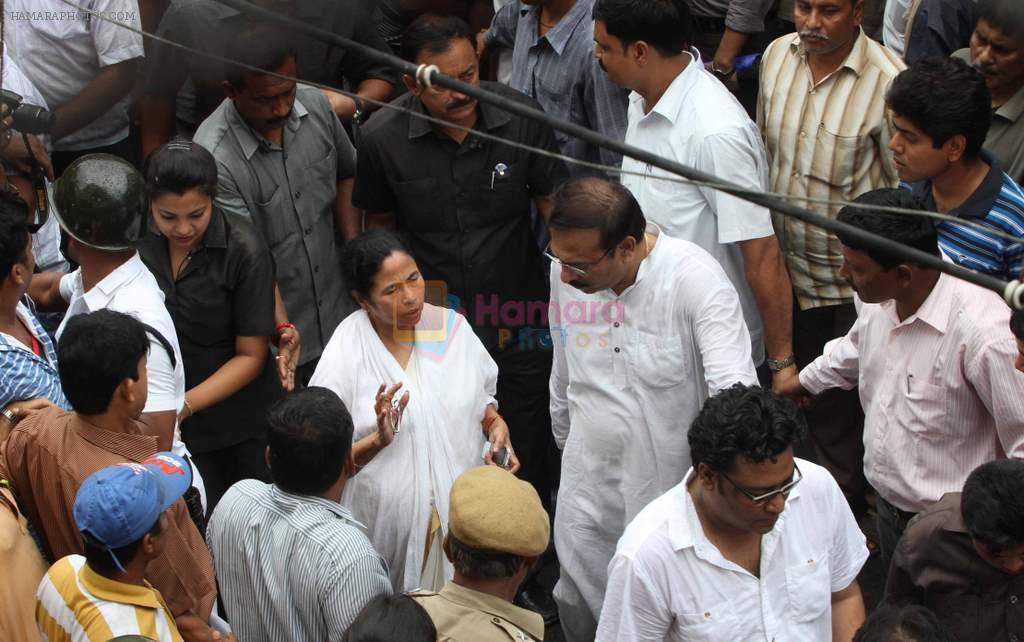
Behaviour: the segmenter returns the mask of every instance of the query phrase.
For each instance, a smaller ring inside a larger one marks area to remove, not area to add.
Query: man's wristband
[[[16,424],[19,418],[14,412],[7,407],[3,407],[5,408],[0,409],[0,415],[7,419],[8,422],[13,426]]]
[[[276,325],[276,331],[279,335],[284,329],[295,329],[294,323],[288,322],[283,322]]]
[[[774,372],[778,372],[787,368],[795,364],[795,354],[791,354],[782,360],[778,360],[770,358],[767,359],[767,363],[770,371]]]
[[[711,70],[713,75],[719,79],[724,80],[732,76],[736,72],[735,65],[727,70],[719,69],[714,61],[712,61],[711,66]]]

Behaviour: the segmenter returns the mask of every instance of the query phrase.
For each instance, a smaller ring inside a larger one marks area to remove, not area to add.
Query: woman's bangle
[[[276,325],[276,331],[279,335],[284,329],[295,329],[295,325],[290,322],[283,322]]]

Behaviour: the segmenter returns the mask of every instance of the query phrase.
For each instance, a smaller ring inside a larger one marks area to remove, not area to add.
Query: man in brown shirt
[[[149,342],[143,324],[126,315],[105,309],[73,318],[68,323],[58,347],[59,374],[73,413],[53,408],[36,412],[18,423],[0,449],[0,478],[8,479],[29,522],[38,529],[50,560],[84,552],[72,512],[77,489],[88,475],[111,464],[142,461],[158,451],[156,437],[143,434],[137,421],[145,405],[147,388],[146,365]],[[209,552],[183,501],[178,501],[168,510],[168,527],[164,533],[165,553],[148,564],[145,577],[164,597],[186,642],[215,639],[208,621],[216,596],[213,567]]]
[[[886,589],[886,601],[897,605],[911,603],[926,606],[962,640],[1024,640],[1024,461],[1004,459],[987,463],[974,470],[968,478],[961,493],[948,493],[936,504],[913,519],[902,536],[890,569]]]

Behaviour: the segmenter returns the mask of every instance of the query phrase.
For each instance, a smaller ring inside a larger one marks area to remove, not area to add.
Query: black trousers
[[[509,348],[493,355],[499,369],[496,397],[499,405],[499,412],[509,427],[512,444],[521,464],[518,476],[532,485],[537,491],[546,509],[551,510],[552,494],[557,487],[560,459],[552,436],[549,397],[549,379],[552,361],[552,354],[549,348],[536,344]]]
[[[216,505],[228,489],[237,482],[244,479],[258,479],[265,482],[270,481],[270,473],[265,460],[265,454],[267,443],[265,434],[222,449],[192,455],[192,459],[202,475],[207,497],[207,518],[212,513]]]

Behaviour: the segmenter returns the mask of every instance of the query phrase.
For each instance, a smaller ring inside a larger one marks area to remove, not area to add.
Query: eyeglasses
[[[606,250],[598,260],[585,263],[571,263],[563,261],[550,252],[550,241],[542,253],[546,257],[554,263],[581,276],[586,276],[592,267],[601,262],[615,251],[615,247]]]
[[[733,486],[754,503],[759,504],[763,504],[775,496],[780,494],[787,497],[792,490],[802,479],[802,474],[794,462],[794,470],[793,479],[782,486],[761,494],[755,494],[751,492],[731,479],[728,475],[723,472],[722,476],[730,482]]]

